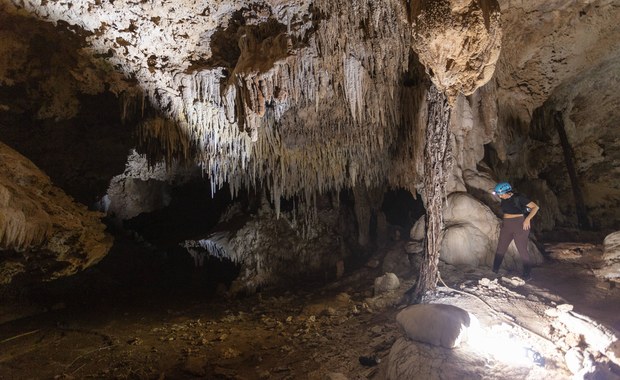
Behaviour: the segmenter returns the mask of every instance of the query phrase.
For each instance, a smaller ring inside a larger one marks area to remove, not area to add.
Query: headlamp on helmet
[[[512,191],[512,187],[509,183],[505,182],[501,182],[496,185],[492,194],[499,195],[505,194]]]

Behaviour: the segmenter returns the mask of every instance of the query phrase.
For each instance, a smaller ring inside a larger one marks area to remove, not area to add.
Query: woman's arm
[[[528,216],[524,219],[523,226],[524,230],[529,230],[530,228],[530,224],[531,220],[539,210],[541,208],[534,202],[530,202],[525,206],[529,208],[530,208],[530,212]]]

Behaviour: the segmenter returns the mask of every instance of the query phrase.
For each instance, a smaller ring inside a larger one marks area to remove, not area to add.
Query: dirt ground
[[[0,324],[0,379],[327,379],[382,379],[397,365],[389,353],[397,341],[403,342],[404,335],[396,324],[395,315],[405,306],[400,302],[405,291],[411,287],[415,277],[401,279],[401,286],[394,292],[374,297],[373,283],[381,268],[362,267],[346,274],[340,281],[323,284],[305,284],[287,289],[265,289],[254,295],[233,299],[202,296],[198,293],[152,291],[122,292],[104,297],[84,298],[78,303],[57,302],[47,307],[46,312]],[[588,243],[554,243],[546,245],[551,260],[533,270],[533,280],[526,283],[511,279],[510,272],[496,279],[488,269],[465,269],[442,265],[440,271],[447,288],[442,284],[432,302],[451,303],[479,314],[481,322],[508,316],[514,326],[543,342],[537,349],[546,359],[545,364],[507,373],[505,366],[492,370],[498,359],[487,358],[486,366],[478,372],[481,378],[516,378],[501,376],[508,373],[518,374],[519,378],[571,378],[563,359],[560,341],[569,341],[567,331],[562,334],[552,328],[554,318],[545,315],[546,310],[565,305],[616,333],[620,330],[620,290],[614,283],[595,279],[590,270],[598,263],[602,246]],[[617,367],[611,363],[606,378],[620,378]],[[555,347],[542,347],[555,340]]]

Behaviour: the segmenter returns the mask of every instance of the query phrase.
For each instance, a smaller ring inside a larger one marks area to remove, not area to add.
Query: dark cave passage
[[[404,231],[409,231],[417,220],[425,213],[423,202],[419,194],[414,198],[412,194],[406,189],[399,188],[388,190],[385,194],[381,210],[385,213],[388,223],[392,225],[402,227]]]

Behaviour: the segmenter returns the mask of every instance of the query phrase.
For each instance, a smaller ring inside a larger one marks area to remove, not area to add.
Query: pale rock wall
[[[174,162],[167,166],[160,162],[151,166],[145,156],[132,151],[127,158],[127,164],[124,172],[112,178],[110,185],[104,198],[98,202],[100,212],[105,212],[108,216],[120,221],[130,219],[142,213],[148,213],[168,206],[171,200],[171,192],[173,185],[179,185],[199,174],[195,168],[189,168]]]
[[[557,86],[574,81],[590,68],[617,56],[620,45],[618,19],[620,12],[617,2],[610,0],[579,2],[564,0],[526,0],[522,1],[498,0],[502,11],[502,26],[503,30],[502,51],[497,65],[496,78],[498,85],[498,95],[500,114],[504,120],[500,123],[502,128],[506,127],[505,120],[511,116],[529,123],[534,109],[542,105]]]

